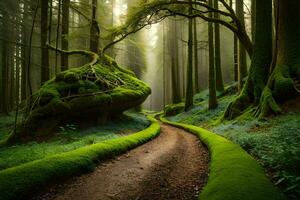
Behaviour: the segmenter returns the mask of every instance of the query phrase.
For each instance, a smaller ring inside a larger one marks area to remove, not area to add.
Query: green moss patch
[[[160,127],[157,121],[153,118],[149,118],[152,123],[149,127],[142,131],[130,135],[87,146],[70,152],[59,154],[31,162],[15,167],[10,168],[0,171],[0,200],[19,199],[26,199],[37,188],[45,187],[48,184],[61,178],[67,178],[82,173],[87,172],[93,169],[95,163],[122,153],[148,141],[158,135],[160,130]]]
[[[172,104],[166,105],[166,106],[164,110],[165,117],[166,116],[171,116],[179,114],[179,113],[184,111],[184,107],[185,107],[183,102],[181,103],[176,104]]]
[[[126,110],[138,106],[147,98],[151,91],[147,84],[136,78],[133,72],[123,69],[117,65],[115,61],[107,56],[105,56],[94,64],[88,64],[79,68],[73,68],[59,73],[55,77],[44,84],[38,91],[34,93],[32,101],[31,110],[25,121],[20,124],[16,135],[12,136],[10,141],[18,141],[34,139],[38,136],[47,136],[52,134],[54,129],[60,125],[76,121],[87,120],[91,120],[97,123],[103,123],[115,115],[119,115]]]
[[[280,200],[285,198],[274,185],[269,181],[264,172],[257,162],[238,145],[233,143],[228,140],[209,131],[195,126],[168,121],[163,118],[161,120],[166,123],[185,129],[199,137],[201,141],[205,143],[209,150],[211,158],[210,167],[210,173],[207,185],[199,195],[199,199],[206,200],[254,200]]]

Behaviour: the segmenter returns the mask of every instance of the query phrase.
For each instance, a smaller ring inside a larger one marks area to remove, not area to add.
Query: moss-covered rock
[[[119,114],[126,110],[137,106],[145,100],[151,92],[149,86],[137,78],[133,72],[123,69],[111,58],[105,56],[100,60],[93,64],[88,64],[79,68],[74,68],[60,73],[55,77],[47,82],[33,95],[32,102],[32,108],[29,115],[19,127],[17,133],[12,136],[13,140],[22,140],[42,135],[46,136],[50,135],[57,126],[72,122],[80,122],[83,120],[89,120],[93,122],[106,121],[110,116]]]
[[[166,105],[165,110],[164,108],[164,112],[165,116],[173,116],[179,114],[179,113],[184,111],[184,103],[180,103],[176,104],[172,104]]]

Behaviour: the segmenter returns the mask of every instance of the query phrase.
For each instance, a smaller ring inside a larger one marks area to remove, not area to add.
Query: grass
[[[31,142],[26,144],[10,146],[11,147],[4,146],[0,147],[0,170],[16,166],[39,159],[40,159],[57,154],[74,150],[82,147],[101,142],[107,140],[117,138],[125,135],[129,133],[136,132],[144,129],[149,126],[149,122],[145,116],[141,114],[127,112],[124,117],[116,121],[109,122],[105,125],[93,127],[83,130],[79,130],[75,124],[70,124],[64,127],[60,127],[60,130],[56,136],[50,140],[38,143],[39,142]],[[14,118],[10,117],[5,117],[0,120],[1,124],[8,124],[12,122],[9,120]],[[10,127],[8,126],[4,126],[5,128]],[[7,134],[2,134],[8,136]]]
[[[264,120],[258,120],[252,116],[249,110],[240,117],[234,120],[222,122],[219,120],[228,104],[234,97],[233,95],[224,97],[219,99],[219,105],[217,109],[208,111],[207,104],[207,91],[197,94],[196,97],[201,97],[205,100],[187,112],[183,112],[175,116],[169,117],[167,118],[171,121],[190,124],[207,128],[213,132],[223,136],[235,143],[238,144],[249,153],[257,159],[272,180],[276,186],[280,187],[288,199],[300,199],[300,145],[300,111],[296,109],[279,116],[268,118]]]
[[[44,187],[48,184],[61,178],[65,178],[92,170],[95,164],[96,163],[105,159],[110,158],[126,151],[146,142],[159,134],[160,127],[154,118],[149,118],[152,122],[150,126],[144,130],[130,135],[109,140],[95,144],[86,146],[75,150],[47,157],[0,171],[0,199],[3,200],[17,199],[29,197],[34,190],[38,187]]]
[[[207,185],[205,186],[203,190],[199,195],[199,199],[210,200],[254,200],[278,200],[285,199],[283,195],[279,191],[267,178],[263,170],[256,161],[239,146],[222,137],[207,130],[191,125],[172,122],[166,120],[162,118],[162,121],[187,130],[198,136],[207,146],[210,152],[211,161],[210,164],[210,173]]]

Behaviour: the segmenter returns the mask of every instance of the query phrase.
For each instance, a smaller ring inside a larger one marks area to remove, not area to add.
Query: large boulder
[[[113,116],[121,114],[125,110],[138,106],[146,99],[151,92],[149,86],[137,78],[133,72],[119,67],[115,61],[107,56],[92,64],[88,64],[79,68],[75,68],[59,73],[55,77],[44,84],[33,96],[31,110],[25,121],[21,124],[13,138],[23,140],[27,138],[37,137],[48,137],[59,126],[69,123],[84,123],[87,121],[97,123],[103,123],[108,119]]]

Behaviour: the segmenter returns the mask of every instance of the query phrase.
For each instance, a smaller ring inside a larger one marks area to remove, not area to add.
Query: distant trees
[[[41,84],[49,80],[56,72],[63,71],[69,68],[69,62],[70,58],[67,54],[61,53],[60,60],[58,50],[53,55],[49,50],[47,44],[55,45],[58,49],[68,50],[70,46],[69,37],[71,28],[73,34],[77,31],[76,36],[79,41],[80,35],[85,34],[85,37],[81,41],[85,40],[90,31],[89,27],[82,29],[86,22],[91,22],[91,19],[94,15],[94,22],[98,23],[96,18],[96,14],[93,15],[91,7],[87,8],[89,2],[85,0],[74,1],[68,0],[12,0],[10,1],[0,1],[0,113],[8,113],[15,109],[16,105],[20,104],[24,105],[26,99],[39,88]],[[90,47],[84,42],[77,45],[86,50]],[[92,34],[97,36],[99,41],[99,33],[96,27],[97,34]],[[73,23],[73,27],[69,28],[71,23]],[[97,50],[99,43],[95,45]],[[83,20],[79,21],[80,16]]]

